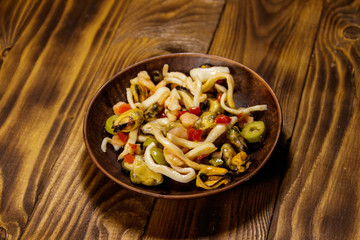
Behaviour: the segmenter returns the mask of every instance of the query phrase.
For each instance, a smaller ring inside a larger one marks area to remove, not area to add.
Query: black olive
[[[162,79],[163,81],[163,76],[161,72],[159,70],[156,70],[152,71],[150,75],[151,79],[154,83],[157,83],[161,81]]]
[[[176,85],[176,90],[183,91],[189,94],[191,94],[190,90],[184,87],[178,85],[177,87]]]
[[[202,112],[208,111],[210,106],[210,102],[207,98],[205,101],[200,103],[200,107]]]

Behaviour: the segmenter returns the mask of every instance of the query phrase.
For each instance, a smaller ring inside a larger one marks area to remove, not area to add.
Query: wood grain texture
[[[265,168],[259,175],[242,186],[216,197],[208,199],[189,201],[190,208],[179,207],[175,202],[157,201],[144,237],[152,239],[163,238],[187,238],[191,239],[205,237],[216,239],[266,239],[272,216],[280,181],[282,176],[288,149],[286,140],[291,137],[300,100],[307,70],[307,65],[315,39],[322,8],[320,1],[312,1],[306,4],[302,1],[283,1],[279,2],[259,1],[227,1],[209,53],[226,57],[239,61],[251,67],[261,75],[273,88],[277,93],[283,109],[284,123],[283,139],[276,153]],[[304,41],[304,31],[308,31],[308,35]],[[180,223],[173,221],[179,217]],[[192,221],[186,221],[182,219],[192,219]]]
[[[0,71],[0,80],[0,101],[6,91],[9,84],[16,70],[16,63],[19,62],[19,58],[23,49],[18,47],[13,48],[15,44],[16,44],[21,35],[21,40],[29,41],[32,37],[36,30],[28,34],[23,34],[25,28],[28,24],[41,1],[17,1],[16,3],[9,1],[4,1],[0,2]],[[10,53],[11,50],[13,56],[11,60],[7,57]],[[37,21],[34,18],[33,21]]]
[[[25,0],[21,1],[17,1],[15,4],[10,1],[1,1],[0,4],[1,8],[0,9],[0,56],[0,69],[5,59],[9,52],[12,48],[28,23],[33,13],[34,13],[40,2],[41,1],[28,1]],[[3,92],[6,88],[1,87],[0,88]],[[2,81],[1,83],[6,83],[6,81]]]
[[[229,0],[158,0],[149,2],[144,0],[98,0],[82,1],[0,0],[0,239],[224,239],[360,239],[359,152],[358,136],[360,132],[359,112],[360,56],[360,0],[307,1],[297,0],[270,1],[260,0],[243,1]],[[284,119],[283,138],[274,156],[260,173],[250,181],[230,191],[206,198],[181,201],[149,198],[129,191],[115,184],[102,174],[91,161],[83,143],[82,128],[85,111],[90,99],[104,82],[123,68],[149,57],[172,52],[205,52],[230,58],[245,64],[255,70],[273,87],[282,105]]]
[[[95,165],[90,161],[83,143],[82,134],[82,124],[85,111],[91,97],[104,82],[123,67],[142,59],[162,53],[190,50],[197,52],[207,51],[222,8],[223,1],[206,1],[207,5],[202,1],[173,1],[155,3],[148,8],[138,8],[145,5],[149,1],[127,1],[117,5],[117,1],[96,1],[79,4],[71,2],[56,1],[52,4],[44,2],[40,5],[31,21],[40,18],[42,22],[30,23],[23,33],[33,36],[29,44],[25,37],[18,40],[19,50],[12,59],[11,51],[2,66],[1,79],[13,76],[0,103],[5,110],[0,115],[1,124],[0,137],[13,136],[11,140],[1,142],[1,196],[0,227],[9,239],[51,239],[74,238],[99,239],[97,238],[116,239],[121,236],[130,239],[138,238],[143,232],[153,204],[153,198],[136,195],[115,185],[96,169]],[[20,119],[23,107],[27,108],[26,121],[10,121],[10,119]],[[19,66],[9,74],[8,66]],[[24,136],[17,129],[32,133]],[[27,62],[35,63],[30,66]],[[22,142],[28,143],[25,147]]]
[[[284,118],[283,133],[286,139],[290,138],[292,133],[297,111],[294,111],[299,104],[308,66],[308,62],[311,57],[313,43],[316,36],[318,24],[320,20],[322,8],[322,1],[256,1],[227,1],[225,12],[225,17],[221,19],[220,25],[210,49],[210,53],[231,58],[248,66],[254,70],[264,78],[270,85],[277,95],[281,104]]]
[[[2,110],[0,116],[1,131],[0,129],[1,175],[2,186],[1,193],[1,213],[0,226],[7,231],[7,236],[12,239],[19,238],[29,219],[40,194],[54,165],[65,143],[80,109],[88,87],[91,82],[87,79],[92,79],[95,73],[91,70],[98,68],[99,64],[98,60],[104,55],[103,49],[107,47],[112,35],[102,29],[116,27],[120,19],[109,13],[111,9],[121,17],[124,5],[119,5],[109,1],[102,4],[94,1],[81,5],[75,5],[61,1],[51,2],[44,1],[36,9],[29,23],[3,63],[0,74],[1,79],[9,80],[7,90],[2,97],[0,104]],[[69,166],[72,158],[68,154]]]
[[[104,60],[102,72],[108,75],[100,77],[108,79],[123,68],[142,60],[151,57],[169,53],[188,52],[197,52],[204,53],[208,50],[222,10],[224,2],[223,0],[208,0],[193,1],[189,0],[175,1],[167,1],[157,0],[148,5],[146,1],[136,1],[131,3],[123,20],[121,25],[117,30],[108,52],[110,53]],[[145,8],[140,6],[146,5]]]
[[[359,179],[360,169],[359,158],[360,152],[359,147],[360,121],[359,123],[360,63],[359,59],[360,53],[360,19],[359,11],[360,1],[331,1],[326,4],[308,74],[297,121],[289,156],[290,165],[282,184],[276,206],[275,216],[268,236],[272,239],[360,239],[360,207],[359,203],[360,195],[360,183]]]

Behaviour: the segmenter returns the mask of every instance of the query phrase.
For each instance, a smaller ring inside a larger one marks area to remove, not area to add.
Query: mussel
[[[148,91],[146,87],[142,85],[138,84],[132,84],[130,87],[130,89],[133,95],[134,102],[141,102],[148,98]]]
[[[136,129],[137,128],[143,123],[144,119],[143,111],[137,108],[136,108],[129,110],[121,114],[114,122],[113,128],[115,132],[120,132],[118,131],[125,132],[129,132]]]
[[[224,110],[221,105],[217,100],[218,99],[209,99],[209,112],[211,112],[217,114],[221,114],[225,111]]]
[[[196,186],[205,189],[213,189],[219,187],[219,186],[224,184],[225,185],[232,181],[233,177],[233,175],[227,169],[213,166],[207,166],[205,167],[201,168],[197,175],[196,180]]]
[[[204,130],[212,128],[216,125],[215,120],[215,119],[217,115],[213,113],[208,111],[209,112],[204,112],[200,117],[200,119],[195,123],[195,127],[198,129]]]
[[[236,155],[236,153],[234,149],[231,144],[227,143],[226,143],[222,145],[220,152],[220,158],[224,160],[226,165],[227,165],[230,170],[235,170],[236,172],[236,166],[234,166],[231,162],[232,158]]]
[[[156,102],[149,106],[145,111],[144,114],[145,121],[151,121],[157,119],[160,115],[164,108]]]
[[[220,153],[220,158],[224,160],[226,164],[227,167],[232,171],[239,173],[246,171],[249,167],[251,163],[247,156],[246,152],[242,151],[238,152],[237,154],[231,144],[227,143],[226,143],[222,145]]]
[[[143,159],[139,158],[135,158],[132,168],[130,172],[130,176],[131,182],[135,183],[136,184],[140,184],[148,186],[155,186],[161,184],[163,181],[163,175],[158,173],[153,172],[146,164]]]
[[[187,88],[179,86],[176,86],[176,90],[177,90],[181,98],[181,101],[186,108],[188,109],[193,106],[193,96],[189,90]]]
[[[247,152],[241,151],[231,159],[230,163],[233,169],[239,173],[246,171],[250,166],[251,162],[246,153]]]
[[[247,148],[247,146],[244,138],[242,137],[241,132],[237,126],[232,126],[227,132],[227,137],[231,143],[232,144],[237,148],[238,152],[243,151]]]

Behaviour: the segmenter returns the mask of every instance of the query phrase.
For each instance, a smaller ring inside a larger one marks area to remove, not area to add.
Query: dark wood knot
[[[7,235],[6,230],[2,227],[0,227],[0,240],[7,240]]]
[[[346,38],[351,39],[356,39],[360,38],[360,28],[356,26],[349,26],[344,29],[343,34]]]
[[[11,48],[12,47],[6,47],[8,48],[4,48],[1,52],[1,57],[0,55],[1,59],[4,59],[7,55],[9,52]]]

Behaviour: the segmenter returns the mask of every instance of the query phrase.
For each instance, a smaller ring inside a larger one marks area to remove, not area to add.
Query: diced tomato
[[[133,163],[135,158],[134,155],[130,154],[126,154],[124,157],[124,161],[127,163],[132,164]]]
[[[118,132],[116,133],[119,138],[120,142],[121,141],[125,144],[126,143],[128,138],[128,134],[126,134],[122,132]]]
[[[120,103],[115,105],[113,111],[114,109],[114,113],[120,115],[125,112],[131,109],[131,106],[129,104],[122,102]]]
[[[178,117],[179,117],[188,111],[180,111]]]
[[[135,149],[139,146],[138,145],[130,143],[128,143],[131,149]]]
[[[243,114],[242,111],[240,114],[236,115],[237,118],[241,118]]]
[[[190,107],[189,109],[189,113],[195,114],[195,115],[199,116],[201,113],[201,108],[199,107]]]
[[[200,129],[198,130],[194,128],[190,127],[188,127],[188,139],[191,141],[196,141],[198,142],[202,140],[202,136],[203,130]]]
[[[217,100],[220,104],[221,101],[222,93],[221,93],[219,94],[218,95]]]
[[[196,157],[195,161],[198,163],[200,163],[202,159],[208,156],[210,154],[202,154],[204,155],[200,155]]]
[[[231,118],[225,115],[221,114],[217,116],[214,121],[216,122],[214,123],[222,124],[226,124],[230,123],[231,119]]]

